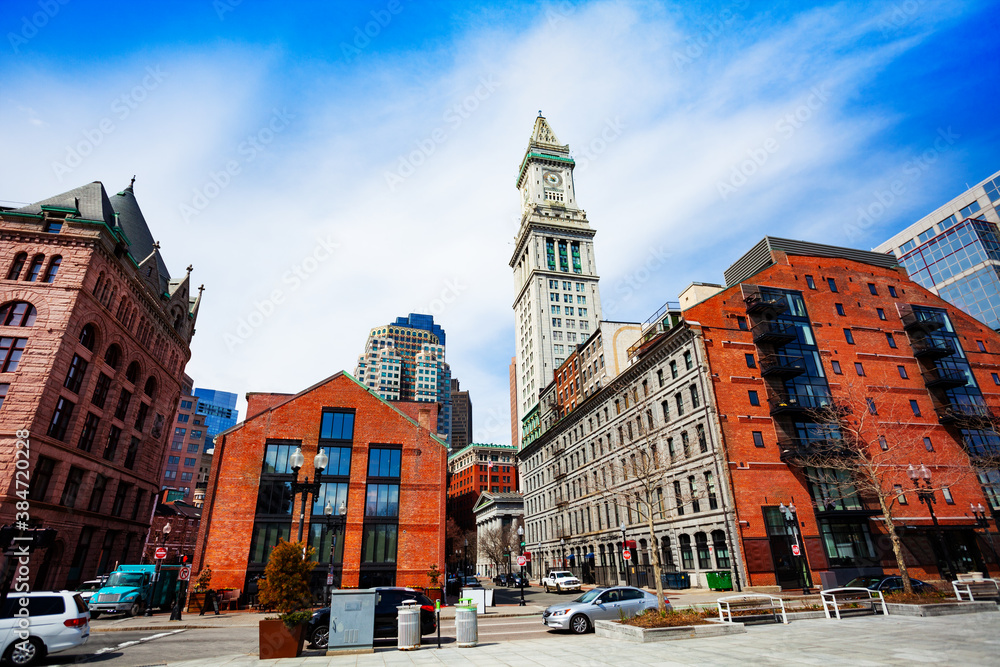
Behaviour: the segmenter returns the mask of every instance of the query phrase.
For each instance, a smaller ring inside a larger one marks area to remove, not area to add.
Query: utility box
[[[338,655],[374,652],[373,643],[376,591],[372,589],[353,589],[349,590],[332,590],[330,607],[330,625],[327,655]]]
[[[486,608],[492,600],[492,594],[489,601],[487,599],[487,592],[492,593],[492,588],[489,592],[485,589],[476,587],[477,588],[462,588],[461,599],[471,599],[477,610],[477,613],[481,615],[486,613]]]
[[[820,573],[821,586],[823,590],[827,590],[839,587],[837,579],[836,573],[831,571],[821,571]]]

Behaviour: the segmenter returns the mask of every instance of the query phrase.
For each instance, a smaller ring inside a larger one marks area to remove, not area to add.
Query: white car
[[[73,591],[54,591],[18,593],[11,590],[0,613],[0,660],[3,664],[22,667],[39,663],[47,654],[60,652],[86,643],[90,637],[89,611],[79,594]]]
[[[542,579],[542,586],[547,593],[551,588],[558,592],[570,590],[577,591],[581,591],[581,581],[568,571],[550,571],[546,577]]]

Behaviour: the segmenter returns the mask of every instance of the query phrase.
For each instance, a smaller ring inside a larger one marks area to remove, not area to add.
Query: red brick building
[[[448,461],[448,517],[454,519],[462,531],[471,531],[477,529],[473,507],[483,492],[510,493],[519,491],[518,471],[515,458],[517,450],[517,445],[480,444],[473,443],[450,454]]]
[[[58,531],[53,546],[32,555],[33,588],[75,588],[79,582],[111,569],[116,562],[138,562],[156,500],[164,453],[201,298],[190,293],[190,271],[180,279],[171,278],[130,186],[110,197],[98,181],[19,209],[0,208],[0,317],[0,485],[0,525],[14,523],[16,504],[27,490],[29,524]],[[28,478],[20,477],[16,432],[29,431]]]
[[[345,373],[339,373],[297,394],[248,394],[247,420],[217,436],[195,560],[195,571],[206,565],[213,569],[213,586],[232,587],[253,595],[272,547],[281,539],[298,539],[303,496],[292,492],[294,481],[315,480],[313,460],[321,448],[329,457],[318,496],[309,496],[302,536],[316,549],[317,564],[312,585],[317,594],[325,585],[334,533],[336,537],[334,580],[343,587],[368,587],[378,585],[427,585],[430,565],[444,568],[446,444],[435,436],[436,412],[434,403],[387,403]],[[296,474],[288,458],[300,447],[306,463]],[[334,510],[329,522],[323,511],[328,501]],[[338,516],[342,504],[347,514]]]
[[[951,579],[958,571],[997,570],[996,558],[970,510],[970,504],[1000,509],[1000,480],[994,472],[973,473],[969,460],[996,455],[1000,448],[995,416],[1000,414],[1000,335],[911,281],[891,256],[767,237],[726,272],[727,286],[699,287],[701,301],[684,309],[686,322],[701,330],[736,511],[741,551],[750,585],[790,588],[821,585],[820,572],[834,571],[840,584],[859,574],[897,571],[875,498],[829,494],[798,465],[801,453],[813,446],[814,426],[809,410],[843,402],[846,420],[867,412],[870,441],[884,444],[902,429],[921,434],[889,464],[896,467],[890,482],[900,493],[896,512],[911,575],[926,580]],[[934,523],[927,504],[919,501],[907,472],[910,465],[928,467],[935,480]],[[786,521],[781,506],[795,505],[798,517]],[[862,404],[849,404],[860,393]]]

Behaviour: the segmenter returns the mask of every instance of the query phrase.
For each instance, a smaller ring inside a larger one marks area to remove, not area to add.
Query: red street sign
[[[792,554],[795,556],[800,556],[800,549],[799,545],[795,544],[796,545],[792,545]]]
[[[531,560],[531,553],[529,552],[524,552],[524,556],[527,562],[530,562]]]
[[[526,565],[527,561],[527,559],[522,555],[523,556],[518,556],[517,561],[518,566],[522,567]]]
[[[155,560],[164,560],[167,556],[167,551],[165,547],[158,547],[155,552]]]
[[[180,570],[178,575],[178,579],[182,581],[187,581],[190,579],[191,567],[185,567]]]
[[[631,554],[629,550],[625,550],[624,552],[623,550],[623,559],[627,561],[631,559]]]
[[[624,542],[624,546],[631,549],[636,547],[636,541],[634,540],[627,540]]]

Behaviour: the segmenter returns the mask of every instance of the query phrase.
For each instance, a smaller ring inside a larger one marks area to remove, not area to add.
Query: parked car
[[[849,587],[859,587],[881,592],[884,594],[903,592],[903,584],[901,576],[864,576],[853,579],[844,586]],[[932,585],[911,577],[912,588],[915,593],[932,593],[938,590]]]
[[[91,597],[103,586],[107,579],[107,575],[103,575],[96,579],[83,582],[78,588],[77,591],[80,595],[84,603],[88,603]],[[92,616],[92,618],[96,618],[96,616]]]
[[[500,573],[493,578],[493,583],[498,586],[509,586],[508,579],[508,575],[505,573]]]
[[[581,581],[568,571],[550,571],[547,576],[542,579],[542,587],[547,593],[551,588],[557,592],[561,592],[565,590],[573,590],[577,591],[581,590]]]
[[[523,587],[527,588],[530,587],[530,583],[527,577],[523,575],[519,574],[511,574],[508,580],[508,585],[517,588]]]
[[[471,587],[482,588],[482,585],[478,578],[473,576],[468,576],[461,578],[461,587]]]
[[[376,587],[376,598],[374,632],[374,638],[395,638],[398,634],[398,608],[404,601],[414,600],[421,606],[421,635],[433,634],[437,629],[437,623],[434,603],[427,597],[414,589],[399,587]],[[306,636],[310,644],[322,649],[327,648],[329,639],[330,607],[325,607],[314,612],[307,626]]]
[[[76,591],[63,591],[10,593],[0,611],[0,659],[6,665],[21,667],[37,664],[49,654],[64,651],[86,643],[90,637],[89,616],[87,606]],[[18,613],[22,609],[21,600],[27,598],[27,617],[29,621],[26,637],[22,636],[19,623],[24,617]]]
[[[627,617],[639,614],[648,609],[656,609],[658,605],[656,596],[640,589],[632,587],[614,587],[608,588],[600,587],[586,592],[569,603],[562,602],[547,608],[543,613],[543,624],[553,629],[570,630],[578,635],[593,630],[595,620],[617,620],[623,615]],[[667,602],[667,611],[671,608]]]

